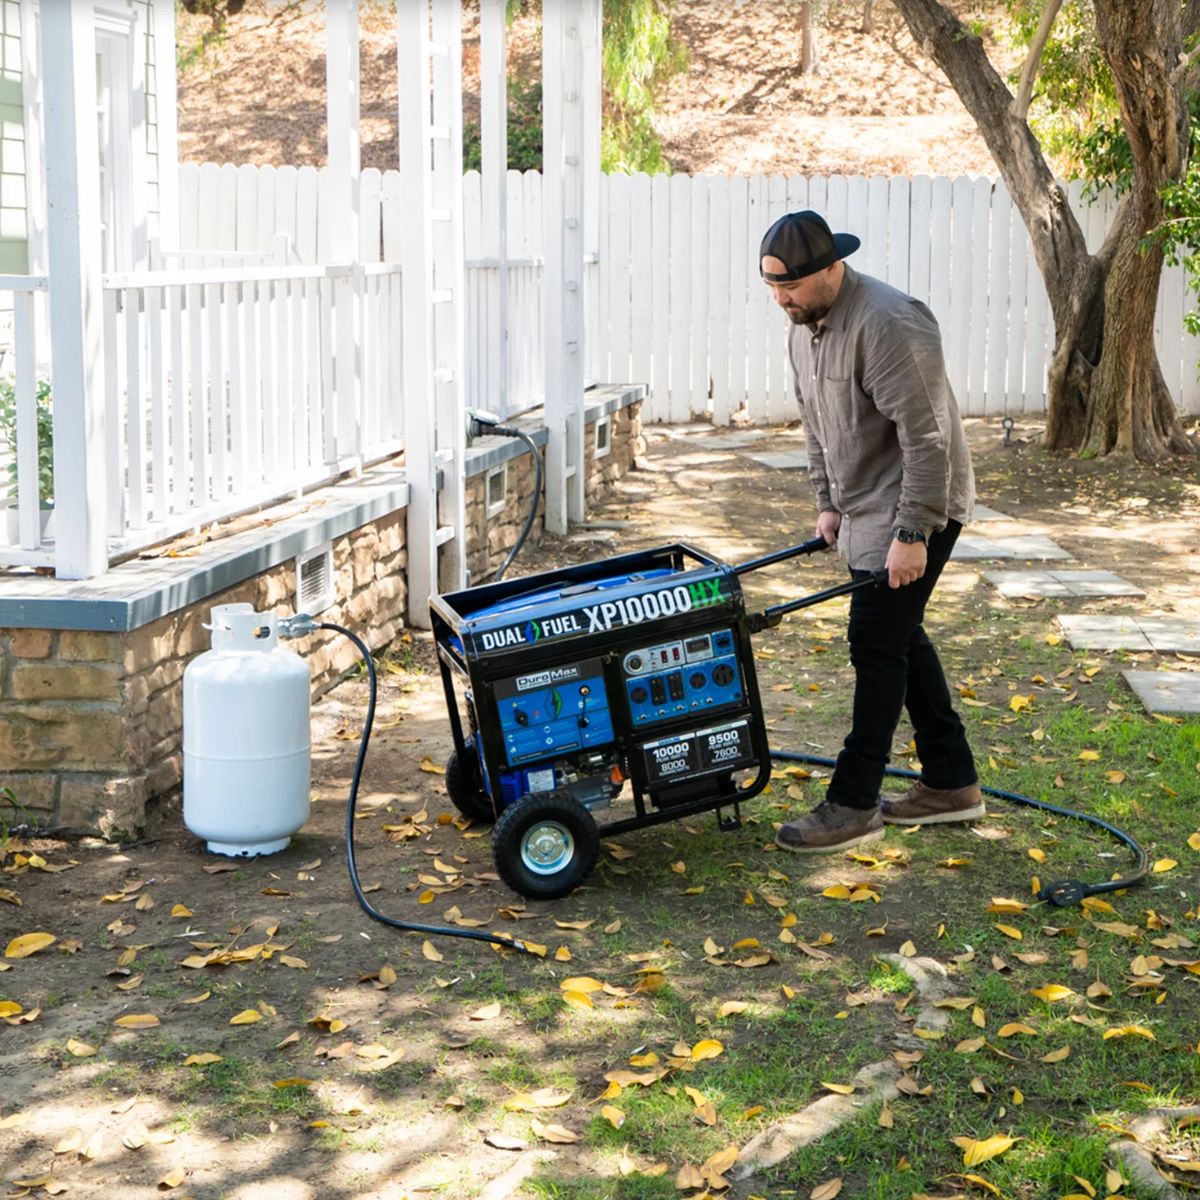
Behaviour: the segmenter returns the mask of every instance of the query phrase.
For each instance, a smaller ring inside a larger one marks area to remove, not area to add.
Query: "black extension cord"
[[[329,622],[313,623],[312,628],[332,630],[349,638],[363,657],[369,680],[368,706],[347,800],[345,839],[348,873],[358,903],[368,916],[386,926],[404,931],[469,939],[512,948],[539,957],[543,956],[523,941],[503,934],[401,921],[379,911],[367,900],[358,875],[354,843],[357,797],[375,714],[377,691],[377,675],[369,649],[359,637],[345,627]],[[1129,888],[1143,881],[1149,870],[1148,855],[1135,839],[1119,828],[1094,816],[1016,793],[983,786],[985,794],[1032,807],[1057,815],[1084,820],[1108,832],[1132,850],[1137,857],[1137,869],[1132,875],[1096,884],[1071,879],[1045,884],[1036,898],[1063,907],[1077,903],[1085,897]],[[834,767],[837,760],[793,751],[771,749],[771,760]],[[920,773],[900,768],[887,768],[886,775],[918,780]]]

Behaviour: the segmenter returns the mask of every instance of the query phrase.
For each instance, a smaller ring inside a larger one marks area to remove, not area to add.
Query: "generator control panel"
[[[622,659],[622,673],[632,721],[635,728],[741,703],[745,695],[733,628],[723,628],[639,648],[626,652]]]
[[[509,765],[516,765],[573,751],[606,745],[613,741],[613,727],[600,659],[593,658],[496,681],[495,691],[501,731]]]

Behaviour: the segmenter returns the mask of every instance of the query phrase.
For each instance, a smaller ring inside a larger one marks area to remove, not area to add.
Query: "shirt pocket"
[[[827,449],[834,453],[852,451],[856,440],[860,417],[855,385],[852,378],[827,378],[820,381],[822,418]]]

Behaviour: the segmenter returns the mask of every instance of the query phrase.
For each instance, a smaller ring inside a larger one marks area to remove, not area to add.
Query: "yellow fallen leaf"
[[[1098,751],[1091,749],[1086,749],[1079,752],[1078,757],[1079,760],[1089,762],[1099,760],[1100,756]]]
[[[1036,847],[1027,849],[1027,856],[1039,863],[1044,863],[1046,859],[1046,855],[1044,851]]]
[[[947,1177],[953,1179],[960,1179],[969,1182],[998,1197],[1002,1195],[999,1187],[982,1176],[968,1173],[962,1173],[960,1174],[954,1174]]]
[[[286,967],[293,969],[308,969],[308,963],[304,960],[298,957],[286,954],[282,954],[279,959],[280,963]]]
[[[431,941],[425,940],[422,945],[422,954],[425,959],[435,962],[440,962],[444,961],[444,955],[434,947]]]
[[[183,1066],[204,1066],[223,1061],[223,1056],[210,1052],[202,1052],[189,1055],[184,1061]]]
[[[717,1012],[718,1018],[724,1018],[733,1015],[741,1014],[747,1010],[749,1006],[747,1002],[742,1001],[730,1000],[722,1003]]]
[[[1050,1003],[1069,998],[1075,994],[1072,989],[1061,985],[1051,984],[1040,988],[1032,989],[1031,994],[1038,998]]]
[[[901,956],[910,958],[916,956],[916,948],[914,944],[911,940],[907,940],[898,948],[898,952]]]
[[[292,1087],[311,1087],[314,1081],[311,1079],[300,1077],[291,1077],[272,1082],[272,1086],[276,1089],[282,1089]]]
[[[422,759],[419,770],[427,773],[445,775],[446,771],[445,767],[436,764],[427,756]]]
[[[591,977],[571,977],[560,981],[560,990],[574,992],[589,993],[603,990],[605,984]]]
[[[845,884],[837,884],[824,889],[821,894],[828,898],[849,900],[851,895],[851,891]]]
[[[810,1200],[832,1200],[840,1194],[843,1182],[841,1178],[835,1178],[819,1185],[810,1192]]]
[[[1157,873],[1165,873],[1170,871],[1178,865],[1176,860],[1169,858],[1163,858],[1154,862],[1151,868],[1152,872]]]
[[[699,1042],[691,1049],[690,1056],[692,1061],[701,1061],[719,1056],[724,1050],[724,1045],[717,1039],[706,1039]]]
[[[1125,782],[1127,778],[1126,772],[1119,770],[1109,770],[1105,772],[1105,777],[1108,782],[1115,784],[1119,784]]]
[[[114,1024],[122,1028],[141,1029],[154,1027],[160,1024],[159,1018],[152,1014],[130,1014],[117,1019]]]
[[[1036,1035],[1037,1031],[1026,1024],[1019,1022],[1010,1022],[1000,1027],[997,1033],[997,1037],[1006,1038],[1019,1035]]]
[[[569,1007],[580,1009],[594,1009],[594,1004],[589,993],[571,990],[565,990],[562,993],[563,1002]]]
[[[994,1135],[984,1139],[975,1139],[967,1137],[956,1137],[952,1139],[964,1152],[963,1161],[965,1166],[974,1166],[991,1159],[1007,1151],[1018,1139],[1002,1135]]]
[[[74,1038],[70,1038],[67,1043],[68,1052],[75,1057],[89,1057],[95,1055],[97,1051],[95,1047]]]
[[[0,1001],[0,1018],[6,1018],[21,1013],[23,1009],[22,1005],[14,1001]]]
[[[243,1025],[255,1023],[263,1019],[263,1015],[258,1009],[246,1009],[231,1018],[229,1022],[230,1025]]]
[[[638,1067],[652,1066],[658,1063],[659,1057],[655,1052],[649,1052],[644,1054],[636,1054],[631,1056],[629,1060],[631,1066]]]
[[[1068,1046],[1051,1052],[1041,1057],[1039,1061],[1049,1064],[1063,1061],[1070,1056],[1070,1047]]]
[[[187,918],[194,915],[193,911],[188,908],[182,903],[175,903],[172,908],[169,915],[171,919],[180,918]]]
[[[1136,1025],[1126,1025],[1106,1030],[1102,1036],[1104,1040],[1129,1036],[1137,1036],[1153,1041],[1157,1040],[1154,1033],[1146,1028]]]
[[[5,958],[22,959],[45,949],[57,941],[56,936],[47,932],[31,932],[12,939],[8,944],[5,951]]]
[[[1187,845],[1194,850],[1200,852],[1200,830],[1191,834],[1187,839]]]
[[[469,1015],[469,1019],[479,1021],[484,1021],[496,1019],[500,1015],[501,1009],[501,1004],[497,1001],[490,1004],[482,1006]]]
[[[825,1081],[821,1081],[821,1086],[831,1092],[841,1095],[848,1095],[854,1093],[856,1089],[855,1085],[851,1084],[834,1083]]]
[[[1035,694],[1023,695],[1018,694],[1011,696],[1009,704],[1011,710],[1015,713],[1032,710]]]
[[[579,1135],[559,1124],[544,1124],[535,1117],[530,1117],[530,1127],[535,1136],[552,1143],[561,1144],[576,1143],[579,1139]]]
[[[183,1182],[186,1177],[186,1171],[182,1168],[178,1167],[173,1169],[163,1176],[158,1182],[159,1189],[172,1189],[177,1187]]]
[[[625,1119],[625,1113],[620,1109],[612,1105],[606,1104],[600,1109],[600,1116],[611,1124],[614,1129],[620,1129],[624,1123]]]
[[[1116,911],[1111,904],[1097,896],[1086,896],[1080,901],[1081,907],[1093,911],[1106,913],[1115,915]]]
[[[1023,935],[1019,929],[1005,924],[996,924],[995,928],[1006,936],[1015,940],[1023,940]]]

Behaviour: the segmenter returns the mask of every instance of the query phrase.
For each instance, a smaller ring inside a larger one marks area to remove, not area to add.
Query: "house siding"
[[[0,0],[0,274],[24,274],[28,272],[28,227],[26,207],[26,166],[21,44],[21,16],[19,0]]]

